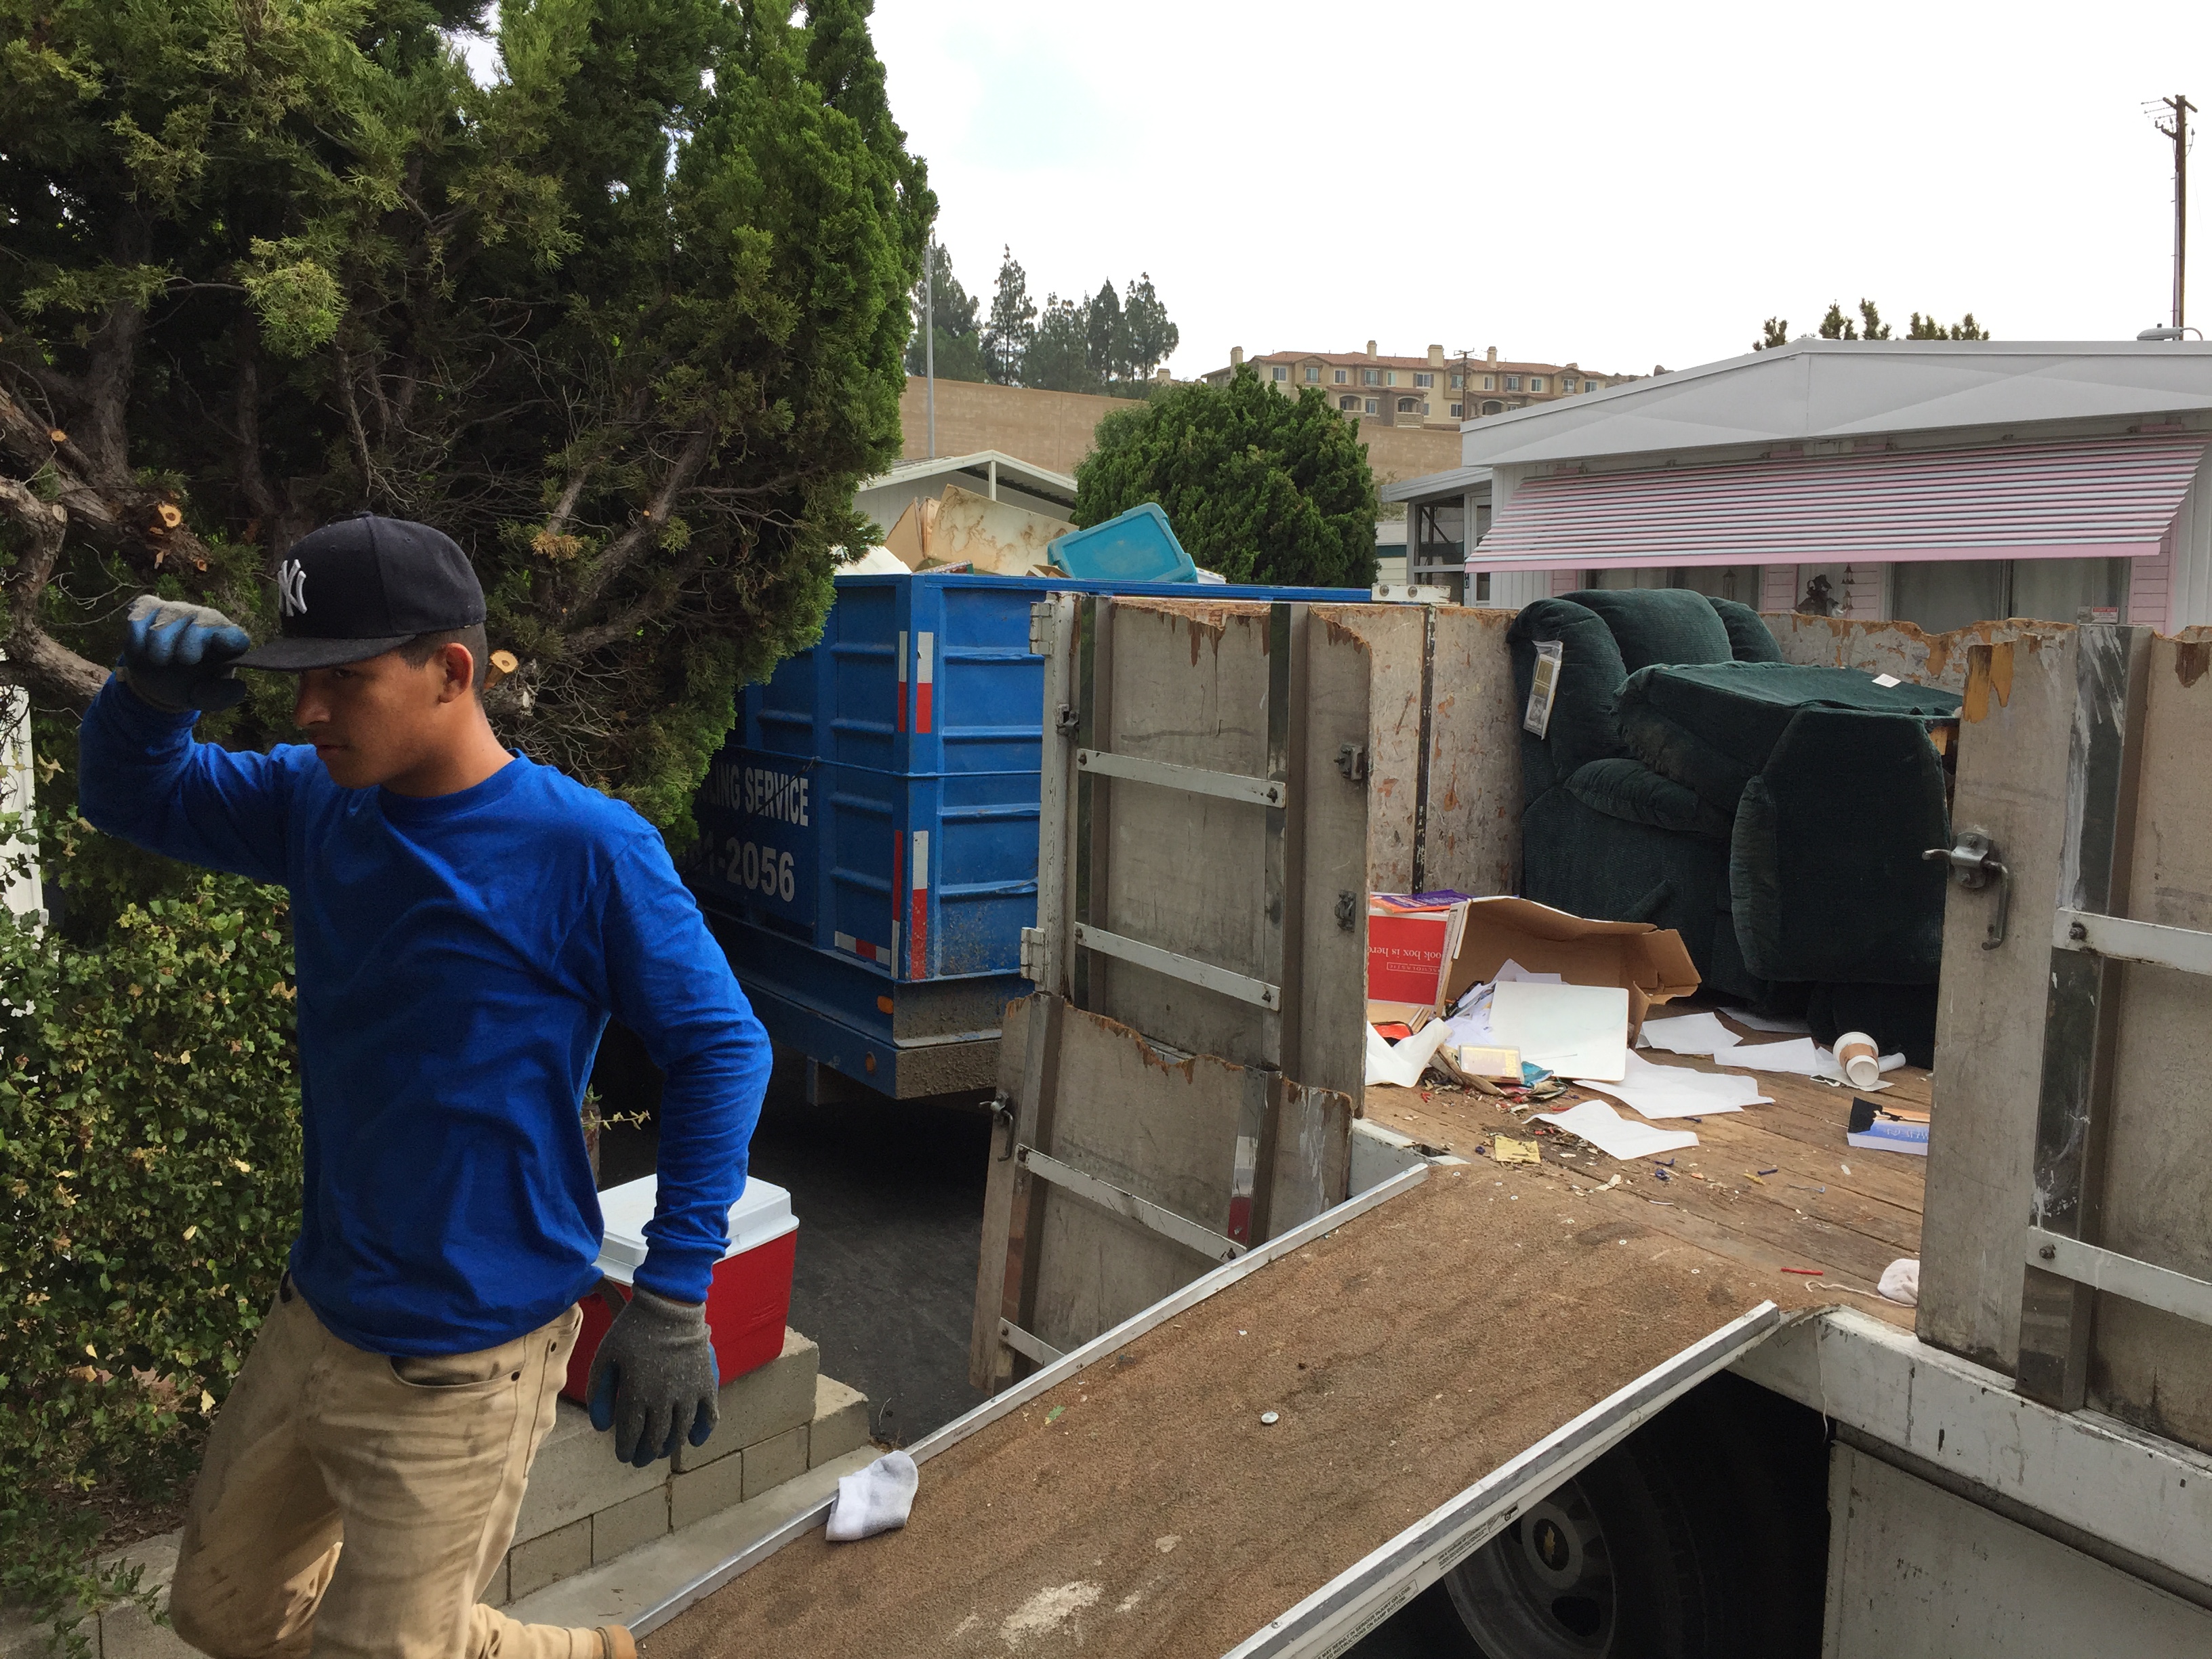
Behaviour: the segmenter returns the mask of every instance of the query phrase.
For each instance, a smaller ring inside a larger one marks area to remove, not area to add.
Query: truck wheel
[[[1454,1569],[1445,1580],[1454,1606],[1485,1659],[1698,1659],[1706,1655],[1708,1588],[1692,1546],[1692,1527],[1668,1481],[1631,1442],[1607,1455],[1566,1485],[1528,1508],[1506,1531]]]
[[[1732,1376],[1705,1382],[1547,1498],[1525,1510],[1513,1525],[1445,1576],[1451,1602],[1485,1659],[1794,1659],[1819,1653],[1826,1553],[1826,1427],[1817,1415]]]

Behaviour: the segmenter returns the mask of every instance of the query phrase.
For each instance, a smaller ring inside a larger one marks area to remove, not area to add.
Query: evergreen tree
[[[1355,421],[1337,413],[1319,388],[1304,388],[1291,399],[1261,382],[1248,366],[1224,386],[1183,385],[1103,419],[1097,429],[1095,451],[1078,465],[1075,522],[1087,527],[1148,501],[1161,505],[1184,547],[1200,564],[1237,581],[1365,587],[1373,581],[1377,489]]]
[[[1093,382],[1102,386],[1113,380],[1127,379],[1128,338],[1119,299],[1109,280],[1089,300],[1085,309],[1087,366]]]
[[[491,640],[522,659],[488,702],[504,737],[680,830],[708,760],[732,725],[735,690],[816,635],[831,592],[832,549],[860,536],[851,489],[898,454],[902,360],[933,198],[890,113],[861,0],[562,0],[501,8],[500,78],[478,87],[446,33],[479,25],[483,0],[0,1],[0,679],[29,688],[56,755],[118,649],[118,594],[145,587],[222,606],[262,635],[276,628],[276,570],[292,541],[319,522],[363,506],[438,523],[471,551],[489,599]],[[258,674],[246,709],[209,729],[254,746],[289,732],[289,685]]]
[[[1819,327],[1820,337],[1839,340],[1887,341],[1893,337],[1892,327],[1882,320],[1878,307],[1873,301],[1863,298],[1858,302],[1858,320],[1848,317],[1838,301],[1832,301]],[[1993,337],[1977,323],[1972,312],[1966,314],[1961,322],[1945,326],[1931,313],[1925,317],[1915,311],[1905,337],[1911,340],[1986,340]],[[1753,345],[1755,351],[1771,349],[1788,343],[1788,323],[1778,317],[1769,317],[1762,325],[1762,338]]]
[[[1127,337],[1127,370],[1135,379],[1148,380],[1161,363],[1173,355],[1179,343],[1179,328],[1170,320],[1147,272],[1128,286],[1121,310]]]
[[[1006,247],[1002,249],[1002,258],[988,319],[982,335],[982,350],[988,379],[1001,384],[1022,384],[1026,357],[1036,333],[1037,308],[1028,295],[1024,270]]]
[[[1907,338],[1917,340],[1985,340],[1990,337],[1978,324],[1972,313],[1967,313],[1960,322],[1946,326],[1939,322],[1932,313],[1924,318],[1916,311],[1911,315]]]
[[[1048,295],[1024,360],[1021,384],[1032,388],[1079,392],[1098,392],[1103,386],[1091,369],[1088,307],[1059,298],[1056,294]]]

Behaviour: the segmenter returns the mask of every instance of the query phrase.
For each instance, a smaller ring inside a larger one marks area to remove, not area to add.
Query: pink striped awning
[[[1815,459],[1801,457],[1607,474],[1536,477],[1521,480],[1467,562],[1468,568],[1644,567],[2156,556],[2207,447],[2203,437],[2154,435],[1942,451],[1893,452]]]

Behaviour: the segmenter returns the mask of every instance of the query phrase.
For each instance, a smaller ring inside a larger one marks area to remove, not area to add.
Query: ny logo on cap
[[[277,572],[281,616],[288,617],[306,613],[305,585],[306,572],[301,562],[295,559],[283,562]]]

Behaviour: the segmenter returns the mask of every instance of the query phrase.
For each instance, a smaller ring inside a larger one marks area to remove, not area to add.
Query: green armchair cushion
[[[1954,693],[1910,684],[1882,688],[1859,670],[1806,666],[1783,663],[1729,662],[1656,666],[1632,674],[1620,692],[1615,712],[1621,735],[1630,754],[1656,771],[1687,787],[1723,814],[1732,814],[1748,782],[1765,766],[1781,737],[1801,710],[1809,708],[1910,716],[1920,725],[1956,715],[1961,699]]]
[[[1565,596],[1566,601],[1582,605],[1603,621],[1614,641],[1626,671],[1630,673],[1656,664],[1712,664],[1729,661],[1733,655],[1730,633],[1711,600],[1690,589],[1640,589],[1581,590]]]
[[[1741,662],[1781,662],[1782,658],[1778,644],[1762,617],[1752,607],[1734,600],[1711,598],[1707,600],[1727,631],[1734,659]]]
[[[1564,787],[1583,804],[1612,817],[1725,842],[1730,836],[1729,819],[1689,789],[1632,758],[1612,758],[1589,762],[1571,775]]]
[[[1590,610],[1569,599],[1542,599],[1520,610],[1509,629],[1518,710],[1526,709],[1535,660],[1534,646],[1538,641],[1559,641],[1563,647],[1559,680],[1546,737],[1522,733],[1525,799],[1531,800],[1556,787],[1590,760],[1625,757],[1614,702],[1626,673],[1620,653],[1605,622]]]

